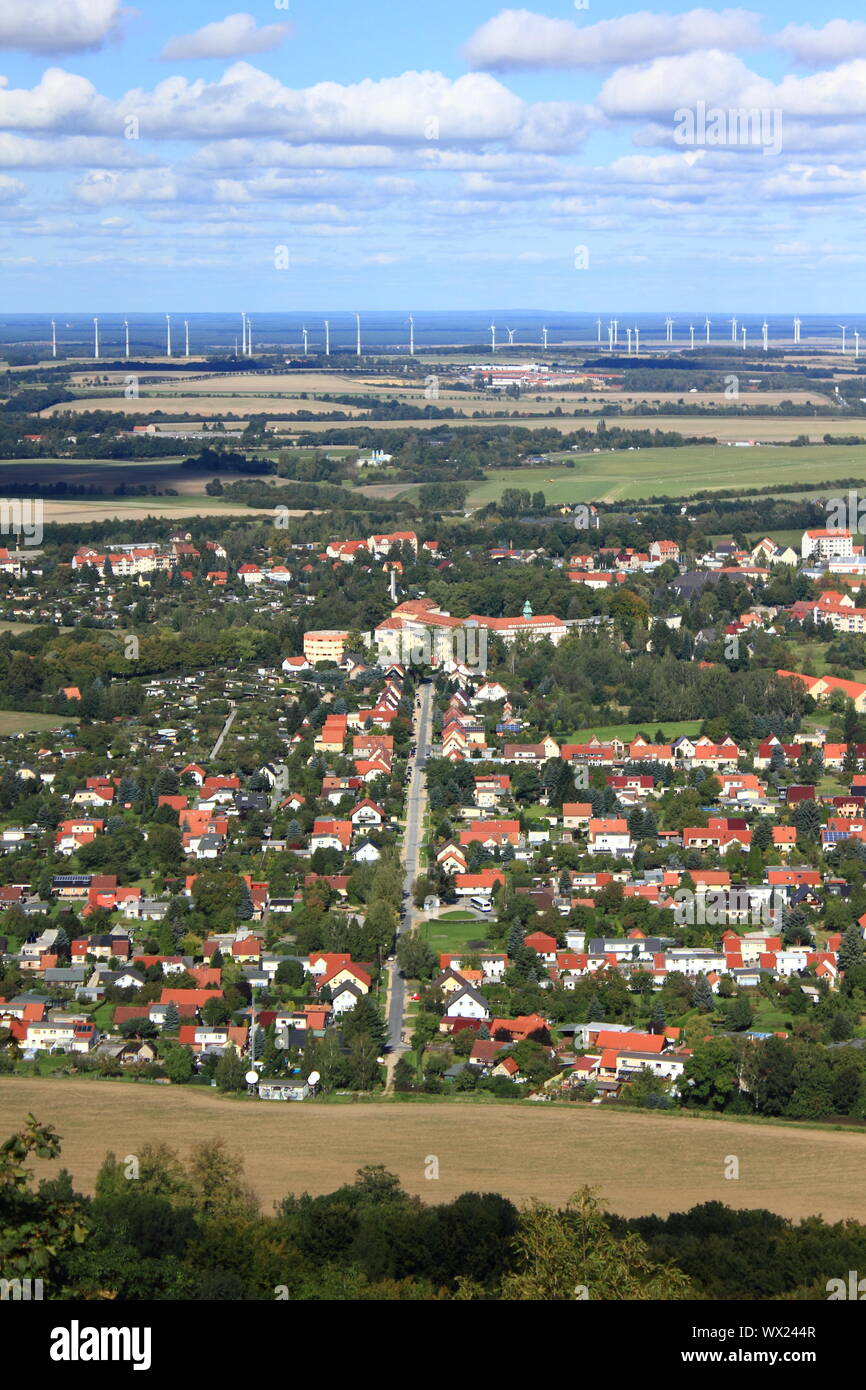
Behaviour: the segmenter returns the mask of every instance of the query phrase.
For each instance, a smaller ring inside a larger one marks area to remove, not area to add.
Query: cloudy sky
[[[502,9],[487,0],[247,0],[247,11],[203,0],[0,0],[0,280],[5,311],[190,310],[507,308],[618,311],[850,312],[859,310],[866,249],[866,25],[854,3],[819,10],[798,0],[751,9],[630,10],[612,0],[544,0],[540,9]],[[756,114],[738,127],[737,111]]]

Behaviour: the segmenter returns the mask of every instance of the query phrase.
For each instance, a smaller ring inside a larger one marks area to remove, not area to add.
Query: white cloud
[[[450,144],[481,148],[493,142],[528,151],[572,149],[582,142],[596,117],[584,104],[563,102],[527,103],[488,74],[474,73],[452,80],[439,73],[412,71],[379,80],[366,79],[350,86],[327,81],[305,89],[291,89],[269,74],[240,60],[213,82],[174,76],[159,83],[152,91],[132,90],[117,102],[107,101],[88,80],[58,68],[48,68],[34,89],[10,89],[0,77],[0,129],[122,136],[127,118],[136,117],[142,139],[187,139],[197,143],[268,136],[299,146],[331,144],[338,146],[380,145],[441,148]]]
[[[133,173],[119,173],[104,169],[90,170],[72,189],[79,201],[89,206],[100,207],[117,203],[163,202],[176,200],[180,193],[180,182],[171,169],[159,169]]]
[[[255,18],[249,13],[235,13],[220,21],[213,22],[192,33],[171,38],[165,45],[160,55],[163,60],[223,59],[270,51],[281,45],[292,31],[289,24],[276,24],[257,28]]]
[[[681,107],[695,107],[700,100],[708,107],[737,105],[740,96],[758,80],[738,57],[720,52],[661,58],[641,66],[623,68],[612,74],[604,83],[598,98],[601,109],[609,117],[661,116]],[[772,90],[772,84],[764,82],[764,94]]]
[[[27,191],[27,185],[18,180],[5,175],[0,175],[0,203],[7,204],[17,203]]]
[[[2,0],[0,7],[0,48],[15,49],[35,53],[75,51],[98,46],[113,32],[120,17],[120,0]]]
[[[157,156],[143,152],[134,142],[99,137],[71,136],[67,138],[35,139],[0,132],[0,168],[79,168],[90,165],[113,167],[130,167],[153,163]]]
[[[836,63],[861,56],[866,56],[866,22],[854,20],[833,19],[819,30],[807,25],[789,24],[773,38],[774,46],[791,54],[798,62],[811,66],[821,66],[828,63]]]
[[[698,9],[679,15],[640,12],[582,27],[569,20],[554,19],[526,10],[505,10],[481,26],[465,44],[465,54],[472,67],[490,69],[595,67],[711,48],[722,49],[758,46],[763,43],[758,16],[743,10],[714,11]]]

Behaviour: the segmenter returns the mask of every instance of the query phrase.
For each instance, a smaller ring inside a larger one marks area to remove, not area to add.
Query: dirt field
[[[340,411],[350,418],[362,413],[358,407],[322,401],[312,397],[305,399],[278,395],[258,396],[251,393],[240,395],[174,394],[161,388],[149,395],[145,387],[139,398],[127,399],[119,395],[112,396],[96,395],[64,402],[38,413],[43,418],[58,414],[73,414],[91,411],[123,412],[127,416],[160,412],[170,415],[187,414],[197,419],[204,415],[209,419],[224,415],[233,415],[246,418],[251,414],[261,414],[273,411],[292,413],[304,410],[313,413]]]
[[[108,1147],[118,1156],[134,1153],[144,1142],[162,1140],[184,1151],[194,1140],[221,1136],[244,1156],[247,1175],[267,1210],[287,1191],[323,1193],[350,1179],[361,1164],[381,1163],[399,1175],[406,1189],[430,1201],[449,1200],[463,1190],[498,1190],[518,1201],[536,1197],[562,1203],[580,1184],[597,1184],[610,1207],[627,1215],[670,1212],[714,1199],[739,1207],[764,1207],[794,1218],[819,1213],[829,1220],[866,1217],[866,1134],[735,1123],[696,1116],[616,1113],[596,1107],[522,1107],[468,1103],[378,1103],[303,1105],[230,1100],[207,1091],[84,1080],[4,1078],[0,1085],[0,1137],[4,1138],[31,1113],[56,1127],[63,1140],[61,1163],[39,1165],[40,1176],[67,1166],[80,1189],[89,1191]],[[722,1174],[729,1154],[739,1159],[740,1179],[726,1181]],[[439,1160],[439,1181],[424,1179],[425,1162],[434,1154]],[[832,1175],[832,1180],[814,1181],[817,1174]]]
[[[204,497],[166,500],[144,497],[140,499],[90,499],[69,502],[50,500],[44,501],[44,523],[88,523],[98,520],[143,520],[149,517],[157,518],[182,519],[194,516],[253,516],[259,513],[271,515],[274,509],[248,507],[243,505],[221,504]],[[303,516],[309,514],[303,510],[289,510],[288,516]]]

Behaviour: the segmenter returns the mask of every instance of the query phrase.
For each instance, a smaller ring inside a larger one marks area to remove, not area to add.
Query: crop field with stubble
[[[467,1190],[498,1191],[518,1202],[536,1198],[562,1204],[582,1184],[598,1186],[608,1207],[627,1216],[678,1211],[712,1199],[737,1207],[762,1207],[795,1219],[816,1213],[831,1221],[864,1217],[866,1202],[866,1134],[789,1125],[730,1121],[699,1115],[662,1115],[579,1105],[505,1104],[467,1101],[270,1103],[225,1098],[210,1090],[79,1079],[13,1077],[0,1081],[0,1138],[20,1127],[29,1112],[57,1129],[63,1141],[60,1162],[36,1164],[40,1177],[68,1167],[79,1190],[90,1191],[108,1147],[119,1157],[137,1153],[145,1142],[165,1142],[184,1153],[196,1140],[221,1138],[243,1157],[247,1177],[267,1211],[287,1192],[325,1193],[350,1180],[361,1165],[379,1162],[398,1175],[405,1188],[429,1202],[446,1201]],[[740,1178],[727,1181],[723,1172],[730,1155],[738,1158]],[[425,1163],[434,1154],[439,1162],[439,1180],[425,1180]]]

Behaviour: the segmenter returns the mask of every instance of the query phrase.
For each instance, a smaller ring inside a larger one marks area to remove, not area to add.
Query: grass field
[[[436,919],[430,919],[423,925],[423,932],[433,950],[438,952],[455,951],[462,949],[467,942],[485,940],[488,918],[475,917],[468,913],[453,912],[441,915]]]
[[[244,1155],[247,1176],[267,1211],[287,1192],[324,1193],[351,1179],[359,1165],[381,1163],[399,1176],[406,1189],[431,1202],[450,1200],[463,1190],[496,1190],[519,1202],[534,1197],[561,1203],[581,1184],[598,1185],[609,1206],[625,1215],[678,1211],[712,1199],[737,1207],[764,1207],[795,1219],[816,1213],[831,1221],[862,1215],[866,1201],[866,1134],[728,1121],[699,1116],[616,1112],[603,1107],[482,1104],[478,1102],[319,1104],[273,1104],[226,1099],[209,1090],[146,1086],[90,1080],[11,1077],[0,1086],[0,1137],[21,1126],[29,1112],[57,1128],[63,1142],[60,1161],[34,1165],[41,1177],[67,1166],[80,1190],[90,1191],[108,1146],[120,1157],[138,1152],[145,1142],[165,1142],[185,1152],[195,1141],[223,1137],[231,1149]],[[725,1157],[734,1152],[740,1161],[739,1181],[724,1180]],[[440,1177],[436,1183],[424,1179],[425,1157],[438,1156]],[[804,1182],[803,1174],[832,1173],[832,1182]]]
[[[481,506],[500,498],[505,487],[542,491],[548,504],[594,501],[616,502],[661,495],[687,496],[699,491],[771,486],[775,484],[800,483],[818,485],[821,481],[866,474],[866,455],[864,451],[833,446],[776,447],[756,450],[721,445],[613,451],[595,455],[572,455],[573,469],[552,460],[543,466],[491,471],[483,482],[471,488],[467,501],[468,506]]]
[[[650,739],[655,735],[656,729],[660,729],[664,732],[666,741],[670,741],[680,736],[692,737],[700,733],[701,721],[696,720],[676,721],[650,721],[644,724],[620,724],[596,727],[577,731],[562,741],[570,743],[587,743],[594,737],[603,742],[616,738],[628,743],[642,730]]]
[[[0,710],[0,736],[23,732],[36,732],[78,723],[77,717],[57,715],[48,715],[32,712],[6,711]]]

